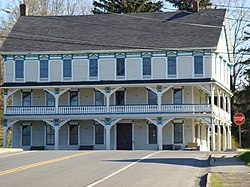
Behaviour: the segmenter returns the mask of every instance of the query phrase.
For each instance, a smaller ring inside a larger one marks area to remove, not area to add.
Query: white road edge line
[[[132,163],[126,166],[121,169],[116,171],[105,177],[91,184],[86,186],[87,187],[92,187],[108,179],[121,172],[138,163],[145,159],[150,157],[160,152],[161,151],[157,151],[157,152],[152,153]]]
[[[1,156],[0,157],[1,158],[7,157],[14,156],[22,154],[31,153],[36,152],[38,151],[24,151],[26,152],[21,152],[13,154],[12,154]]]

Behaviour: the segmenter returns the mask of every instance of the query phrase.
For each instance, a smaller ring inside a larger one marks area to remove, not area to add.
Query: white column
[[[59,94],[56,94],[54,98],[55,98],[55,113],[58,114],[59,112]]]
[[[226,139],[226,126],[227,125],[223,124],[223,150],[224,152],[227,148]]]
[[[8,127],[7,126],[3,126],[3,148],[6,148],[7,146],[7,133]]]
[[[171,124],[172,130],[171,128],[172,132],[172,145],[174,145],[174,124],[173,123]]]
[[[194,119],[192,119],[192,141],[195,142],[195,126]]]
[[[208,125],[207,130],[207,151],[210,151],[210,128]]]
[[[198,129],[197,136],[197,141],[199,147],[201,144],[200,129],[201,131],[200,126],[200,124],[197,125]]]
[[[212,112],[211,123],[211,141],[212,151],[215,151],[215,129],[213,116],[214,114],[213,107],[214,109],[214,87],[211,83],[211,108]]]
[[[59,127],[57,123],[55,126],[54,124],[55,138],[55,144],[54,149],[57,150],[59,149]]]
[[[106,141],[106,150],[110,150],[110,132],[111,126],[106,124],[105,127],[105,133],[106,137],[105,135]]]
[[[109,94],[105,94],[106,100],[106,104],[107,110],[106,108],[107,112],[109,112],[110,104],[110,96],[112,96],[108,93]]]
[[[4,114],[7,114],[7,105],[8,95],[4,93]]]
[[[228,127],[228,149],[231,149],[231,130],[229,124]]]
[[[217,145],[218,151],[221,151],[221,134],[220,121],[218,121],[217,124]]]
[[[157,101],[158,107],[158,111],[161,112],[161,105],[162,101],[161,96],[162,98],[162,94],[163,93],[159,92],[157,94]]]
[[[162,128],[163,128],[162,124],[158,124],[157,127],[157,136],[158,150],[162,150]]]

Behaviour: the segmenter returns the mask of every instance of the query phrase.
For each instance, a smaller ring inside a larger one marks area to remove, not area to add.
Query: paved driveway
[[[208,162],[208,158],[209,154],[204,152],[155,151],[36,151],[34,152],[25,152],[21,153],[0,155],[0,186],[37,186],[87,186],[108,186],[112,187],[127,186],[141,186],[146,187],[161,186],[177,186],[184,187],[199,186],[201,177],[206,173]]]

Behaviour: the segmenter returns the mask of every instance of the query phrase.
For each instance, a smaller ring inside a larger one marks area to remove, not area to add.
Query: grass
[[[215,173],[212,173],[211,180],[212,180],[212,184],[211,187],[222,187],[224,182],[224,180]]]
[[[247,165],[250,166],[250,151],[245,151],[247,152],[241,153],[238,157],[238,158],[245,162],[246,162]]]

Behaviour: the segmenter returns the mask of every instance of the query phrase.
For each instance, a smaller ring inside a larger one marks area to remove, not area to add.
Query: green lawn
[[[246,162],[247,165],[250,166],[250,151],[245,151],[247,152],[242,153],[238,156],[242,161]]]
[[[212,178],[212,183],[211,187],[221,187],[223,185],[224,181],[224,180],[215,173],[212,173],[212,177],[211,180]]]

